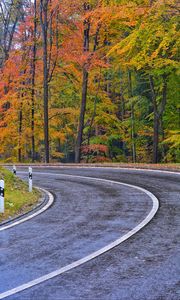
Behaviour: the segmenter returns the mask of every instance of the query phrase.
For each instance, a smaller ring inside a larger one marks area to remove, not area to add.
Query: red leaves
[[[83,158],[84,158],[83,160],[87,161],[88,158],[88,162],[94,163],[98,162],[101,163],[105,162],[109,162],[111,161],[108,157],[108,150],[109,152],[108,146],[100,144],[94,144],[90,145],[86,145],[81,147],[81,153]]]
[[[82,145],[81,150],[84,155],[91,154],[101,154],[106,155],[108,152],[108,147],[106,145],[98,144],[91,144],[93,145],[89,145],[83,146]]]

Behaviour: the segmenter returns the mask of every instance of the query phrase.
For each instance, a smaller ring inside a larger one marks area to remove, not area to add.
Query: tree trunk
[[[40,5],[40,18],[42,31],[43,43],[43,90],[44,114],[44,133],[45,153],[45,163],[49,163],[49,127],[48,108],[48,63],[47,52],[48,54],[47,45],[47,41],[48,21],[48,16],[47,18],[48,10],[48,0],[44,0],[46,1],[41,0]]]
[[[32,83],[31,100],[31,143],[32,151],[31,155],[32,161],[33,163],[35,159],[35,143],[34,126],[34,115],[35,111],[34,107],[35,103],[35,84],[36,66],[36,52],[37,48],[36,44],[37,28],[37,11],[36,0],[34,0],[34,24],[33,41],[33,48],[32,69]]]
[[[161,137],[162,139],[163,142],[165,138],[165,134],[163,124],[163,120],[162,116],[161,116],[159,124]],[[165,163],[166,151],[166,145],[164,144],[162,144],[162,151],[161,160],[162,158]]]
[[[77,137],[76,141],[75,152],[75,161],[76,163],[80,163],[81,155],[81,149],[83,134],[84,125],[84,121],[86,109],[87,94],[88,82],[88,75],[87,64],[85,64],[83,68],[83,72],[82,89],[82,94],[80,112],[79,121]],[[89,50],[89,39],[90,27],[90,23],[89,19],[86,19],[84,22],[84,41],[83,48],[84,52],[88,52]],[[86,11],[90,10],[90,5],[86,3],[84,3],[84,10]]]
[[[154,125],[153,140],[153,163],[158,163],[158,152],[159,136],[159,119],[157,115],[158,114],[154,114]]]
[[[121,105],[120,109],[121,119],[122,123],[124,121],[125,111],[125,99],[124,99],[122,87],[121,88],[120,95]]]
[[[87,91],[88,83],[88,72],[84,67],[83,74],[82,92],[81,108],[80,111],[79,122],[78,131],[76,147],[75,156],[75,162],[78,163],[80,162],[81,149],[82,140],[84,125],[84,120],[86,108]]]
[[[150,74],[149,78],[150,82],[150,86],[152,98],[153,106],[154,117],[153,122],[153,163],[157,163],[158,161],[158,152],[159,134],[159,120],[158,109],[157,105],[156,94],[155,90],[153,77]]]
[[[159,148],[159,129],[160,121],[163,115],[165,108],[167,100],[167,75],[164,75],[162,76],[163,80],[162,99],[160,103],[158,105],[156,94],[153,77],[150,74],[149,78],[150,82],[150,86],[152,97],[153,106],[154,118],[154,122],[153,126],[154,130],[153,135],[153,163],[158,163],[159,159],[158,146]]]
[[[99,77],[98,84],[97,93],[96,93],[94,101],[94,107],[93,112],[90,123],[88,133],[87,144],[89,147],[90,143],[90,139],[91,137],[93,124],[96,116],[96,109],[98,97],[98,93],[100,88],[100,79]],[[88,164],[89,158],[89,153],[88,153],[86,161]]]
[[[90,144],[90,140],[92,132],[92,128],[96,114],[96,107],[98,98],[98,94],[100,86],[100,77],[98,81],[98,86],[94,101],[94,107],[93,112],[90,123],[88,132],[87,143],[88,147]],[[101,26],[101,24],[98,24],[94,40],[94,44],[93,51],[95,52],[98,46],[99,42],[99,33]],[[87,156],[86,162],[88,163],[89,159],[89,153]]]
[[[19,135],[18,144],[18,161],[21,162],[22,160],[22,140],[21,142],[22,136],[22,122],[23,118],[22,107],[22,101],[20,105],[19,118],[19,127],[18,131]]]
[[[135,135],[135,128],[134,111],[134,105],[131,100],[131,133],[132,149],[132,159],[133,163],[136,163],[136,152]],[[131,99],[133,96],[132,85],[132,83],[131,72],[129,69],[128,73],[129,89],[129,95]]]
[[[43,66],[44,74],[43,84],[44,92],[44,133],[45,151],[45,162],[48,163],[49,163],[49,122],[48,105],[48,79],[47,62],[47,46],[46,44],[44,51],[43,57],[43,61],[44,67]]]
[[[135,136],[135,126],[134,111],[134,105],[135,104],[131,103],[131,131],[132,147],[132,157],[133,163],[136,163],[136,151]]]

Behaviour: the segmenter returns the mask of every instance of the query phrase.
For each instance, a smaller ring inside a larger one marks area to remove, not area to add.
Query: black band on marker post
[[[0,187],[0,196],[4,198],[4,188]]]

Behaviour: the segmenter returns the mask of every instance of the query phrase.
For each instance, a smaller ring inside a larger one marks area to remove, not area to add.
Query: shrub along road
[[[8,299],[68,299],[132,299],[145,300],[151,299],[178,300],[180,296],[178,292],[178,280],[180,272],[178,265],[178,234],[180,198],[179,173],[175,174],[137,170],[99,169],[75,169],[67,168],[59,169],[48,168],[40,170],[36,168],[33,178],[35,184],[52,192],[55,197],[55,203],[49,210],[29,221],[5,231],[0,232],[0,294],[28,282],[69,264],[105,246],[125,234],[143,220],[152,207],[152,201],[147,195],[140,191],[128,187],[77,178],[69,178],[56,175],[57,173],[96,177],[118,181],[143,187],[156,195],[160,202],[160,208],[154,219],[142,230],[125,242],[108,252],[91,261],[61,275],[21,292],[8,297]],[[21,174],[21,178],[25,178],[25,174]]]

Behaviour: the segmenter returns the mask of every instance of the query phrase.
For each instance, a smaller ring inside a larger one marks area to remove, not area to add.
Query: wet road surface
[[[76,178],[68,178],[56,175],[58,173],[95,177],[113,180],[135,185],[145,188],[155,194],[160,202],[160,208],[156,216],[147,226],[134,236],[114,249],[87,263],[41,284],[9,297],[7,299],[94,299],[136,299],[140,300],[155,299],[180,300],[180,293],[178,287],[180,273],[178,247],[180,195],[179,174],[173,174],[143,171],[108,169],[54,169],[48,168],[34,170],[40,174],[34,173],[33,180],[35,184],[52,192],[55,197],[55,203],[49,210],[29,221],[0,233],[0,293],[8,290],[60,268],[93,252],[105,246],[126,233],[142,221],[152,207],[152,203],[148,196],[141,192],[128,187]],[[25,179],[25,174],[20,176]],[[47,173],[51,173],[50,177]]]

